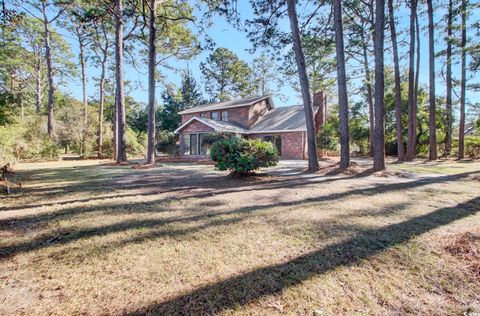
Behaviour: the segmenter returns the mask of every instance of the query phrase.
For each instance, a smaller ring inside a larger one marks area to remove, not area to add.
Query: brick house
[[[306,133],[304,107],[299,105],[284,107],[275,107],[272,98],[268,96],[263,96],[216,103],[204,104],[179,112],[182,117],[182,125],[174,132],[179,134],[180,154],[183,158],[198,158],[209,157],[209,145],[202,140],[210,133],[231,133],[239,137],[250,138],[259,138],[274,143],[282,159],[306,159],[307,155],[306,146]],[[323,118],[323,113],[317,110],[320,106],[315,106],[315,121],[317,128]],[[323,105],[323,95],[314,95],[314,103],[320,99]]]

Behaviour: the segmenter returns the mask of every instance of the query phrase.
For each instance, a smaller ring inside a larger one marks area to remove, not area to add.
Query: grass
[[[455,162],[389,164],[386,176],[375,175],[358,166],[353,173],[328,173],[330,161],[322,161],[323,172],[313,175],[301,173],[295,166],[283,164],[262,176],[248,179],[232,179],[208,165],[173,164],[167,163],[152,169],[113,166],[97,161],[70,161],[58,163],[25,164],[18,167],[16,180],[24,185],[0,201],[0,314],[126,315],[147,314],[170,315],[307,315],[368,314],[383,315],[414,314],[471,314],[480,312],[480,278],[476,270],[478,247],[480,232],[480,162]],[[461,252],[455,244],[455,240],[462,240]]]

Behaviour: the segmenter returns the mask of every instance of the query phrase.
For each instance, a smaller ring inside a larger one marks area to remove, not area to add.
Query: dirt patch
[[[469,270],[470,270],[478,277],[480,277],[480,231],[478,232],[468,232],[458,235],[454,236],[453,239],[445,248],[450,254],[459,259],[462,260]]]

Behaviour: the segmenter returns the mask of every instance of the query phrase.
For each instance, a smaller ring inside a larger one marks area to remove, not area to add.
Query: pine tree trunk
[[[104,105],[104,97],[105,77],[106,69],[107,53],[105,52],[103,57],[101,69],[101,73],[99,85],[99,107],[98,118],[99,122],[98,129],[97,147],[98,151],[98,158],[103,158],[103,127]]]
[[[452,68],[451,64],[452,60],[452,26],[453,4],[453,0],[449,0],[448,14],[447,19],[447,43],[446,56],[446,124],[445,147],[445,153],[444,153],[446,157],[450,156],[452,144],[453,124],[452,101]]]
[[[123,17],[123,9],[122,0],[115,0],[115,48],[116,70],[116,95],[117,117],[118,122],[117,133],[117,142],[118,144],[116,162],[121,163],[127,161],[126,146],[126,118],[124,98],[123,64],[123,30],[124,26]]]
[[[464,140],[465,128],[465,109],[466,87],[466,45],[467,37],[466,33],[467,5],[466,0],[462,0],[461,5],[462,12],[461,13],[462,26],[461,45],[461,84],[460,107],[459,135],[458,159],[463,159],[465,154]]]
[[[437,158],[436,125],[436,111],[435,88],[435,49],[434,28],[433,11],[433,7],[432,0],[427,0],[427,7],[429,23],[428,29],[429,29],[429,94],[429,160],[436,160]]]
[[[155,163],[155,137],[156,131],[155,114],[156,110],[155,89],[156,48],[156,0],[150,0],[149,3],[150,8],[149,21],[149,35],[148,58],[148,67],[149,71],[148,86],[149,91],[148,106],[148,141],[147,164],[151,164]]]
[[[87,140],[86,139],[88,120],[88,110],[87,89],[86,68],[85,64],[84,45],[83,40],[80,34],[78,29],[77,32],[78,36],[80,53],[79,55],[81,67],[82,84],[83,102],[83,141]],[[84,154],[82,151],[80,154]]]
[[[390,19],[390,28],[392,44],[394,65],[395,94],[395,108],[396,126],[397,148],[397,156],[399,161],[405,161],[405,151],[403,141],[402,109],[401,88],[401,83],[398,48],[395,22],[394,13],[393,0],[389,0],[388,3]]]
[[[385,170],[385,157],[384,124],[384,29],[385,25],[384,20],[385,0],[376,0],[375,27],[375,45],[374,49],[375,53],[375,111],[374,158],[373,167],[375,171]]]
[[[348,114],[348,101],[346,80],[345,57],[343,33],[342,10],[342,6],[341,1],[334,1],[333,0],[335,33],[336,53],[337,77],[339,106],[340,126],[340,135],[341,155],[340,168],[346,168],[350,165],[349,148],[349,137]]]
[[[35,79],[36,80],[35,95],[35,108],[37,113],[40,113],[41,109],[42,93],[42,88],[41,81],[42,79],[41,74],[41,70],[37,70],[37,75]]]
[[[319,171],[315,133],[312,103],[309,84],[301,41],[298,24],[298,20],[294,0],[287,0],[288,12],[290,23],[296,60],[297,64],[302,96],[304,104],[306,121],[308,158],[309,170],[311,172]]]
[[[50,41],[50,36],[49,23],[46,10],[46,2],[42,1],[42,7],[44,30],[45,52],[46,63],[47,65],[48,89],[48,106],[47,104],[48,114],[47,130],[49,136],[52,137],[54,133],[54,95],[55,89],[53,79],[53,72],[51,52]]]
[[[365,75],[366,86],[367,92],[367,100],[369,108],[369,128],[370,126],[369,135],[369,153],[372,158],[374,154],[374,121],[375,123],[374,114],[374,110],[373,93],[372,89],[370,68],[369,65],[366,41],[363,28],[361,32],[362,41],[363,45],[362,44],[363,59]]]
[[[409,59],[409,67],[408,90],[408,139],[406,155],[405,160],[409,161],[413,160],[415,156],[416,146],[416,109],[414,96],[415,80],[415,21],[417,0],[411,0],[410,3],[411,8],[410,17],[410,36]]]

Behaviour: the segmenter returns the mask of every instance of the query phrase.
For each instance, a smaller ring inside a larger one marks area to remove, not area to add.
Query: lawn
[[[74,161],[22,164],[17,166],[16,181],[22,181],[22,189],[14,188],[14,195],[0,197],[0,314],[51,315],[135,315],[139,314],[178,315],[329,315],[474,314],[480,312],[480,162],[417,162],[405,164],[389,163],[386,174],[371,174],[366,161],[360,160],[347,172],[337,173],[331,161],[325,159],[318,174],[303,173],[304,163],[283,162],[276,168],[249,179],[232,178],[210,165],[165,163],[153,169],[134,169],[130,166],[113,166],[103,161]]]

